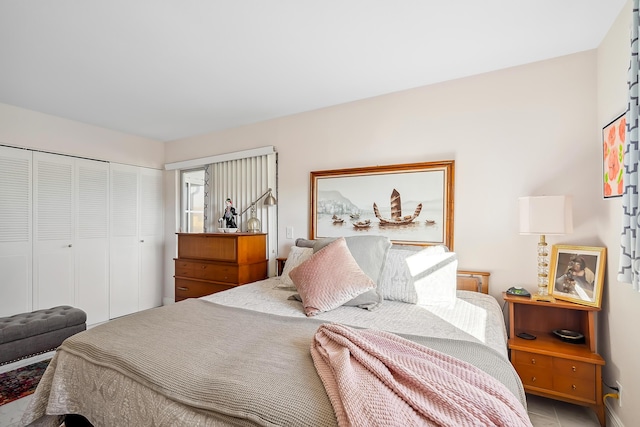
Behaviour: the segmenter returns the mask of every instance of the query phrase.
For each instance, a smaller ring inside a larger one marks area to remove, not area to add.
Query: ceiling
[[[289,0],[55,0],[0,0],[0,102],[162,141],[178,139],[490,71],[596,48],[623,8],[627,0]]]

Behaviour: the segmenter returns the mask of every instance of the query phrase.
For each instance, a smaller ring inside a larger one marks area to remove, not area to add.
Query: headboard
[[[484,293],[484,294],[488,294],[489,278],[490,274],[489,272],[458,270],[457,273],[457,290],[465,290]]]

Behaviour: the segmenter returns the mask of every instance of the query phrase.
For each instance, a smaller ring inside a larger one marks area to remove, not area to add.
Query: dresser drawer
[[[175,262],[175,275],[178,276],[190,277],[194,277],[194,269],[195,263],[177,260]]]
[[[204,263],[196,267],[194,274],[196,278],[199,278],[207,280],[220,281],[230,283],[238,283],[238,266],[236,265],[214,264]]]
[[[175,302],[190,298],[197,298],[233,288],[233,286],[221,284],[187,280],[188,279],[181,279],[175,278]]]
[[[539,354],[522,351],[512,351],[512,363],[525,366],[527,365],[536,366],[542,368],[548,368],[550,371],[553,366],[553,357]]]
[[[239,267],[236,265],[232,265],[225,263],[204,262],[176,260],[175,263],[175,276],[215,281],[219,281],[234,284],[238,284],[239,272]]]

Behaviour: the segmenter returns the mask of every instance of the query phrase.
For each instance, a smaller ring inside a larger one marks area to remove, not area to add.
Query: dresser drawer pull
[[[571,388],[573,389],[571,390],[576,390],[577,389],[576,385],[572,384]]]
[[[577,368],[574,366],[572,366],[572,371],[575,372],[577,371]]]
[[[180,291],[187,291],[190,289],[186,287],[178,287],[176,288]]]
[[[536,364],[536,362],[535,358],[532,358],[531,361],[532,364]]]
[[[532,382],[535,382],[537,378],[535,376],[533,377],[532,378]]]

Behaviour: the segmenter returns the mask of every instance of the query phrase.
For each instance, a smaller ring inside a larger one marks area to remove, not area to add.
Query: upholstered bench
[[[55,349],[68,337],[86,329],[86,313],[80,309],[68,306],[60,306],[52,308],[40,310],[28,313],[23,313],[8,317],[0,318],[0,365],[29,357]]]

